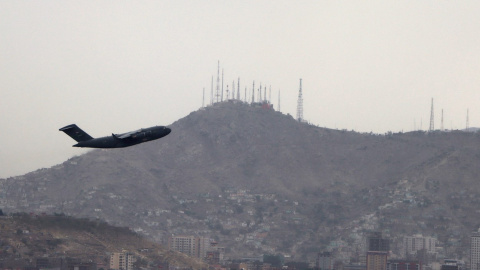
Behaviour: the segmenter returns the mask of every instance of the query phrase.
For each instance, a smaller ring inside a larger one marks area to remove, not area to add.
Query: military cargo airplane
[[[93,138],[81,129],[75,124],[71,124],[58,130],[64,132],[76,141],[79,142],[72,147],[104,148],[120,148],[132,146],[141,143],[158,139],[168,135],[171,131],[170,128],[163,126],[158,126],[142,129],[121,134],[113,134],[109,136],[97,138]]]

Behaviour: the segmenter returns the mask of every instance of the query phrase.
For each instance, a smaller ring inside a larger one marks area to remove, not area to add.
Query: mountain
[[[469,233],[480,225],[479,218],[480,188],[479,184],[480,134],[459,131],[443,132],[420,132],[376,134],[323,128],[294,120],[291,116],[267,108],[236,102],[223,102],[191,113],[171,125],[172,133],[163,139],[123,149],[95,150],[48,169],[43,169],[18,177],[0,180],[0,207],[6,212],[64,213],[73,216],[104,220],[110,224],[129,227],[164,244],[170,234],[193,234],[211,237],[225,247],[227,258],[265,253],[283,253],[305,259],[324,249],[334,249],[333,242],[340,243],[352,254],[361,249],[365,233],[372,230],[385,231],[397,244],[401,236],[418,233],[437,237],[447,254],[462,258],[466,253]],[[395,253],[400,255],[402,246],[393,245]]]

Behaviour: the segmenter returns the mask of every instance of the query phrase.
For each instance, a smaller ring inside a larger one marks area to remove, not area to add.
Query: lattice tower
[[[297,120],[300,122],[304,121],[303,120],[303,103],[302,86],[302,79],[300,79],[300,85],[298,97],[297,106]]]
[[[431,110],[430,123],[429,130],[430,132],[434,131],[434,108],[433,99],[432,97],[431,106]]]
[[[220,84],[219,67],[219,62],[218,60],[217,76],[216,92],[215,97],[216,95],[216,102],[219,102],[221,94],[220,93]]]
[[[466,131],[470,130],[469,129],[469,111],[467,108],[467,112],[466,125]]]

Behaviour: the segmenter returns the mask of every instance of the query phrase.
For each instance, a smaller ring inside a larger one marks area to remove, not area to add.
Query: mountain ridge
[[[164,243],[170,234],[200,234],[220,240],[231,247],[231,252],[251,253],[249,233],[269,229],[268,238],[255,240],[253,246],[260,252],[276,252],[313,254],[311,246],[317,245],[317,251],[326,248],[331,240],[330,234],[345,238],[352,232],[348,225],[363,219],[373,213],[375,220],[389,219],[364,228],[362,232],[372,229],[409,233],[437,234],[442,241],[452,234],[464,235],[479,225],[476,221],[480,216],[476,209],[480,200],[480,188],[474,183],[478,182],[480,154],[479,134],[456,131],[424,133],[420,132],[373,134],[323,128],[297,121],[292,117],[273,110],[242,103],[223,102],[191,113],[170,125],[173,133],[159,140],[123,149],[91,151],[48,169],[43,169],[18,177],[0,180],[0,208],[10,211],[60,212],[79,217],[99,218],[112,224],[131,228]],[[418,225],[435,223],[441,214],[436,208],[443,209],[451,227],[436,233],[433,225]],[[409,209],[409,219],[420,221],[400,228],[393,217]],[[235,200],[237,191],[247,190],[248,197]],[[291,243],[282,243],[281,236],[283,232]],[[292,229],[307,231],[299,233],[285,233]],[[463,249],[458,251],[459,257],[465,254]],[[392,208],[380,208],[392,204]]]

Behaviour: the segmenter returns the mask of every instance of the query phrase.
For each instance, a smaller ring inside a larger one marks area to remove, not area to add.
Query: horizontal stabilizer
[[[93,138],[81,129],[76,125],[75,124],[71,124],[60,129],[59,130],[64,132],[68,135],[73,139],[78,142],[92,140]]]

